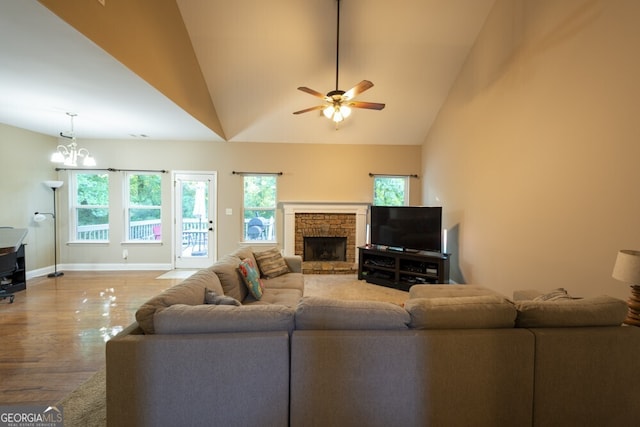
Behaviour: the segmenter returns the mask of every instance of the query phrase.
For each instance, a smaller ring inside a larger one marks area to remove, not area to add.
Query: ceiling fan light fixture
[[[315,90],[305,87],[299,87],[297,89],[324,100],[324,104],[296,111],[292,114],[299,114],[314,111],[322,110],[324,116],[337,124],[350,116],[352,107],[357,108],[377,110],[382,110],[386,104],[367,102],[353,101],[354,97],[372,87],[373,83],[367,80],[363,80],[355,86],[347,91],[340,90],[338,83],[339,70],[340,20],[340,0],[336,0],[337,4],[336,43],[336,71],[335,75],[336,89],[329,92],[325,95]],[[343,105],[345,103],[349,105]]]
[[[323,111],[325,117],[332,120],[336,123],[342,122],[346,118],[351,114],[351,108],[347,106],[336,104],[332,105],[328,105]]]
[[[334,115],[335,109],[333,105],[330,105],[325,108],[324,107],[323,113],[326,118],[331,119],[332,119],[333,115]]]

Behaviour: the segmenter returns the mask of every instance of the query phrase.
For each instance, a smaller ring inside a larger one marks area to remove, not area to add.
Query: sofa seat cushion
[[[607,296],[599,296],[590,298],[574,299],[562,299],[551,301],[520,300],[515,303],[517,312],[516,327],[573,327],[596,326],[618,326],[624,321],[627,311],[627,304],[622,300]]]
[[[410,319],[409,314],[401,307],[392,303],[375,301],[341,300],[317,297],[304,297],[297,306],[295,318],[296,329],[319,330],[383,330],[406,329]]]
[[[154,321],[156,334],[180,334],[238,332],[292,331],[294,327],[294,308],[277,305],[235,306],[225,305],[194,305],[175,304],[171,306],[157,311],[154,316]]]
[[[516,316],[516,311],[512,302],[501,296],[497,294],[493,295],[459,296],[447,297],[413,298],[406,301],[405,306],[411,317],[410,327],[417,329],[469,329],[492,328],[513,328]]]
[[[150,299],[138,309],[135,315],[137,322],[145,334],[154,334],[154,325],[153,316],[158,309],[165,308],[175,304],[199,305],[204,303],[206,290],[209,289],[220,295],[224,295],[223,289],[221,283],[216,274],[211,268],[200,270],[182,282],[166,290]]]
[[[272,304],[290,307],[295,307],[303,295],[302,291],[297,289],[275,289],[265,288],[259,301],[254,297],[250,295],[243,301],[243,305],[263,305]]]
[[[304,278],[303,273],[288,273],[274,278],[268,279],[261,279],[265,289],[296,289],[303,292],[304,288]]]

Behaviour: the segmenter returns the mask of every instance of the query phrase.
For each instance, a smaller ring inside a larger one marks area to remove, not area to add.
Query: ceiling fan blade
[[[372,82],[367,80],[363,80],[355,86],[344,93],[343,98],[347,100],[354,98],[354,97],[363,92],[374,86]]]
[[[327,106],[322,105],[318,105],[318,106],[308,108],[294,112],[293,114],[300,114],[312,111],[324,109]]]
[[[385,108],[385,104],[380,103],[376,103],[359,101],[351,101],[353,102],[348,102],[348,106],[356,108],[372,109],[377,110],[381,110]]]
[[[298,87],[298,90],[300,90],[307,93],[319,98],[324,99],[327,97],[323,94],[307,87]]]

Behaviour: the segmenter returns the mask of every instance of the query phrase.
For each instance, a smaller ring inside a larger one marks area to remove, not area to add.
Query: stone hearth
[[[337,204],[313,203],[311,204],[283,204],[284,212],[284,228],[285,238],[284,251],[285,255],[304,255],[304,237],[344,237],[347,241],[346,261],[307,260],[303,261],[303,273],[310,274],[349,274],[357,272],[357,247],[365,244],[366,236],[366,215],[369,204]]]

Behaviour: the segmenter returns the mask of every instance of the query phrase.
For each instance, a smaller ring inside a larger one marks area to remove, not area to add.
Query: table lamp
[[[640,251],[632,250],[619,250],[612,275],[612,277],[620,281],[630,284],[631,288],[631,295],[628,301],[628,305],[629,309],[626,317],[624,323],[629,325],[640,326]]]

